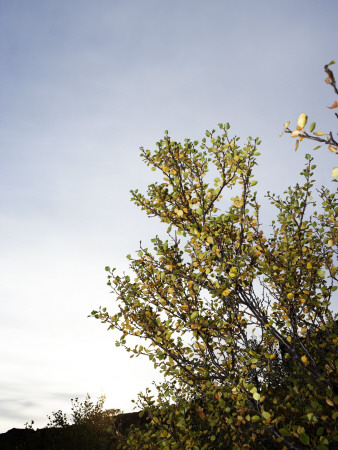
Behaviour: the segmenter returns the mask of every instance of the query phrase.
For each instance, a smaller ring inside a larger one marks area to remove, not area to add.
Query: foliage
[[[306,154],[306,165],[302,172],[303,182],[279,195],[268,193],[266,197],[277,210],[271,233],[260,224],[260,207],[253,177],[260,141],[250,137],[244,146],[239,146],[239,137],[229,137],[229,124],[219,124],[220,136],[212,129],[201,142],[186,139],[183,144],[171,140],[167,132],[154,152],[141,148],[141,156],[146,164],[163,175],[163,181],[151,184],[146,195],[132,190],[132,200],[151,217],[157,217],[168,226],[166,240],[157,236],[152,240],[153,250],[141,246],[136,256],[127,255],[135,278],[107,267],[109,284],[116,295],[116,310],[111,314],[105,307],[92,312],[93,316],[121,333],[116,345],[124,347],[133,356],[146,355],[164,376],[164,381],[156,386],[156,397],[148,391],[139,396],[138,404],[147,411],[151,419],[146,431],[133,430],[122,448],[174,449],[253,448],[313,448],[325,450],[337,439],[337,322],[329,307],[337,278],[337,205],[336,194],[323,187],[318,190],[318,202],[312,198],[314,165],[312,156]],[[141,344],[131,345],[127,337],[140,337]]]
[[[79,402],[78,398],[71,399],[72,420],[72,424],[77,425],[91,425],[96,427],[105,429],[107,422],[109,422],[111,418],[121,411],[113,409],[104,410],[103,407],[106,397],[103,395],[99,397],[95,404],[93,403],[89,394],[88,393],[84,402],[84,403]],[[54,417],[48,416],[49,421],[47,425],[48,428],[55,427],[65,427],[70,425],[66,414],[60,410],[51,414]]]
[[[323,144],[327,146],[330,152],[338,154],[338,141],[333,136],[332,132],[325,133],[321,131],[314,131],[316,127],[316,122],[310,123],[308,132],[304,130],[308,120],[308,116],[302,112],[297,121],[297,126],[295,130],[291,130],[289,127],[290,123],[289,121],[284,124],[284,133],[290,133],[292,137],[297,138],[295,148],[297,150],[300,142],[305,139],[313,140],[321,144],[317,146],[313,149],[315,150],[319,149]],[[325,82],[333,87],[335,94],[338,95],[338,91],[335,78],[333,73],[329,67],[336,62],[332,61],[323,67],[327,75]],[[333,168],[331,175],[336,178],[338,177],[338,168]],[[332,105],[327,108],[333,109],[338,107],[338,102],[334,101]],[[338,119],[338,112],[334,114]]]
[[[85,400],[82,404],[77,398],[71,400],[72,406],[71,422],[68,421],[67,415],[60,410],[53,412],[51,416],[47,416],[49,420],[44,430],[38,430],[30,438],[31,448],[38,448],[59,449],[61,448],[78,450],[78,448],[91,450],[95,449],[99,450],[115,448],[117,438],[114,419],[120,411],[116,409],[103,410],[103,406],[105,401],[105,396],[101,396],[95,403],[91,401],[90,395],[88,393]],[[26,423],[24,428],[33,430],[33,420],[30,424]]]

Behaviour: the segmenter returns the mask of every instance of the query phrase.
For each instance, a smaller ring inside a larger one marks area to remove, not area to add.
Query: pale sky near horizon
[[[296,183],[303,167],[305,152],[313,153],[317,166],[316,179],[327,186],[337,158],[325,149],[312,152],[313,144],[304,142],[296,153],[290,136],[279,137],[284,122],[290,120],[295,123],[300,112],[306,112],[322,131],[336,131],[336,121],[329,107],[335,99],[332,88],[324,83],[324,65],[333,59],[338,60],[338,5],[335,1],[208,0],[80,0],[70,1],[62,0],[0,0],[0,303],[0,433],[34,419],[37,427],[46,425],[48,414],[59,409],[69,412],[71,398],[84,399],[87,392],[95,398],[101,394],[107,394],[106,407],[132,411],[131,401],[157,377],[149,362],[143,358],[130,359],[128,354],[114,345],[116,335],[99,322],[86,317],[100,305],[109,307],[114,303],[107,284],[105,266],[117,267],[119,271],[128,270],[126,255],[137,250],[140,240],[146,243],[163,229],[156,219],[149,219],[130,202],[130,189],[145,189],[156,177],[139,158],[139,146],[153,149],[167,128],[174,140],[202,138],[206,129],[216,128],[218,122],[230,122],[233,133],[245,140],[248,135],[262,138],[261,155],[256,171],[261,199],[267,190],[279,192]],[[272,216],[271,206],[264,203],[266,217]],[[332,67],[338,79],[337,65]]]

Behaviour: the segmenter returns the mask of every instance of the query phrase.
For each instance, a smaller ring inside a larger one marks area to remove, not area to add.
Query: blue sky
[[[333,1],[287,1],[115,0],[80,0],[10,1],[0,0],[0,217],[0,362],[0,433],[34,418],[37,427],[46,424],[46,415],[58,409],[69,410],[71,397],[107,394],[106,407],[132,410],[131,400],[157,377],[148,361],[140,358],[133,360],[114,344],[114,334],[86,315],[100,305],[113,305],[113,299],[106,284],[106,264],[127,271],[125,255],[137,249],[140,240],[146,242],[163,229],[156,220],[150,220],[129,201],[129,189],[144,188],[155,178],[139,157],[139,146],[152,149],[166,128],[173,139],[202,138],[205,130],[215,128],[218,122],[230,122],[233,132],[244,139],[249,135],[261,137],[262,143],[257,178],[262,199],[266,190],[281,192],[290,184],[295,184],[304,163],[304,154],[315,146],[304,142],[297,152],[293,151],[294,142],[289,136],[279,137],[285,120],[295,121],[303,110],[324,131],[337,129],[333,113],[326,108],[334,101],[333,90],[325,84],[324,64],[338,57],[337,4]],[[337,159],[324,148],[314,153],[318,167],[316,180],[327,184]],[[266,218],[273,214],[266,204]]]

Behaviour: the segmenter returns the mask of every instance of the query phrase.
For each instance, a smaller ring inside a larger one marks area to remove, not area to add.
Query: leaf
[[[335,178],[338,178],[338,168],[334,168],[331,173],[331,176]]]
[[[309,436],[305,433],[301,433],[300,435],[300,439],[301,441],[304,445],[308,445],[310,444],[310,440]]]
[[[332,105],[328,107],[329,109],[333,109],[338,107],[338,102],[336,101],[334,101],[334,103]]]
[[[269,412],[265,411],[263,411],[262,414],[263,418],[266,419],[270,418],[270,416]]]
[[[314,134],[317,136],[321,136],[325,135],[325,133],[318,131],[313,133]]]
[[[317,270],[317,275],[322,278],[325,278],[325,271],[323,270]],[[338,174],[337,175],[338,177]]]
[[[337,61],[333,60],[328,64],[326,65],[329,66],[337,63],[335,62]]]
[[[290,121],[288,121],[284,124],[284,128],[287,129],[289,126],[290,125]]]
[[[299,144],[299,142],[301,141],[297,140],[295,146],[295,151],[297,151]]]
[[[281,430],[280,428],[280,433],[284,436],[289,436],[290,434],[288,430],[282,428]]]
[[[193,320],[198,316],[198,311],[195,311],[191,314],[190,319]]]
[[[260,419],[261,418],[257,415],[254,415],[251,419],[252,422],[258,422]]]
[[[261,400],[260,399],[260,394],[256,392],[256,393],[253,394],[253,398],[257,401]]]
[[[297,125],[297,130],[302,130],[305,126],[307,122],[308,118],[308,117],[305,113],[301,113],[299,117],[298,116]]]
[[[254,180],[252,180],[251,182],[250,180],[250,185],[253,186],[257,185],[258,181]]]
[[[309,128],[309,132],[313,132],[314,128],[315,130],[316,122],[315,122],[311,123],[311,124]]]

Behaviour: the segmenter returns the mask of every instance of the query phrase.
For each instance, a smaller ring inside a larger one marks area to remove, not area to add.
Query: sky
[[[301,0],[295,1],[247,0],[72,0],[0,0],[0,395],[0,433],[34,419],[36,427],[43,427],[52,411],[70,412],[70,398],[84,400],[87,392],[95,400],[101,393],[107,396],[105,407],[133,411],[132,400],[158,377],[149,361],[141,358],[131,359],[123,349],[114,347],[117,334],[87,315],[100,306],[114,307],[114,298],[107,285],[105,266],[116,267],[119,272],[128,271],[126,255],[138,250],[140,240],[146,244],[165,228],[155,219],[150,219],[130,201],[130,189],[144,189],[157,178],[144,164],[139,156],[141,146],[152,150],[167,128],[172,139],[202,139],[206,130],[216,128],[219,122],[230,122],[232,132],[244,140],[249,136],[262,138],[261,155],[256,169],[257,189],[262,199],[265,218],[272,219],[273,211],[263,198],[266,191],[281,192],[298,181],[306,153],[312,153],[317,165],[316,178],[320,184],[330,185],[330,174],[337,158],[324,148],[312,152],[313,144],[305,142],[294,152],[294,140],[288,135],[279,138],[286,120],[295,123],[300,112],[306,112],[322,131],[337,130],[334,115],[327,107],[335,101],[333,89],[324,83],[324,65],[338,56],[337,2],[331,0]]]

